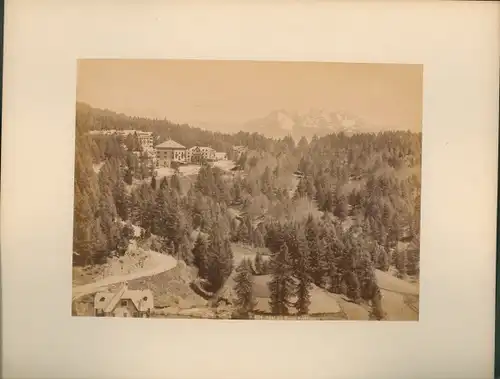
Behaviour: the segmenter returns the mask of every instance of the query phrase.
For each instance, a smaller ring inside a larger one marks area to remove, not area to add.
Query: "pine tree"
[[[168,180],[166,176],[162,178],[160,182],[160,190],[165,190],[163,189],[168,188]]]
[[[246,243],[250,242],[251,238],[252,229],[251,226],[251,222],[248,216],[247,215],[240,223],[238,228],[237,237],[238,241],[244,242]]]
[[[324,240],[324,244],[325,254],[327,259],[327,263],[329,284],[329,290],[334,293],[339,293],[340,291],[341,275],[337,266],[337,261],[333,245],[333,241]]]
[[[242,201],[241,196],[241,192],[242,192],[240,183],[238,182],[240,181],[235,181],[232,188],[231,189],[230,193],[231,193],[232,200],[235,205],[239,205],[241,202]]]
[[[190,265],[192,264],[194,260],[193,249],[193,245],[188,236],[184,235],[179,247],[179,258],[185,262],[186,264]]]
[[[379,250],[378,259],[375,263],[377,268],[383,271],[388,271],[390,266],[390,256],[388,251],[384,248],[380,246],[379,247],[377,247],[381,250]]]
[[[165,192],[161,190],[157,191],[153,206],[150,210],[152,211],[151,220],[151,232],[163,238],[166,235],[165,226],[167,214],[167,201]],[[143,227],[147,227],[143,225]]]
[[[130,220],[134,223],[139,223],[141,218],[141,214],[143,206],[142,200],[139,195],[138,191],[133,191],[130,198],[130,212],[129,216]]]
[[[115,202],[118,215],[121,219],[125,221],[129,219],[130,200],[128,195],[125,189],[125,185],[124,181],[120,180],[117,184],[115,190],[113,191],[113,195]]]
[[[81,260],[83,262],[93,260],[94,248],[94,237],[93,233],[94,229],[94,219],[88,197],[86,193],[81,193],[77,187],[75,191],[74,229],[74,251],[80,254]]]
[[[178,192],[176,193],[181,193],[181,185],[179,177],[177,174],[174,174],[171,178],[170,183],[170,187],[174,190]]]
[[[407,263],[408,265],[407,256],[407,251],[404,249],[400,250],[396,250],[395,253],[395,264],[398,271],[398,276],[402,278],[404,278],[407,274]]]
[[[253,278],[251,270],[251,262],[245,259],[237,266],[236,270],[235,285],[234,289],[237,297],[235,303],[238,308],[241,317],[247,318],[256,306],[256,302],[254,297],[253,288]]]
[[[307,184],[307,180],[304,176],[303,178],[301,178],[297,186],[294,197],[297,198],[302,198],[307,196],[308,188]]]
[[[371,300],[372,307],[371,309],[370,318],[377,320],[384,320],[386,316],[382,306],[382,296],[380,290],[381,289],[377,286],[373,297]]]
[[[336,202],[334,214],[342,220],[343,220],[348,217],[349,209],[349,205],[347,199],[345,195],[341,195],[337,198]]]
[[[292,267],[290,263],[291,258],[286,243],[283,243],[277,253],[274,253],[271,259],[270,267],[272,278],[268,285],[271,293],[269,302],[272,314],[283,315],[288,314],[288,307],[292,305],[290,299],[293,294],[295,287],[292,275]]]
[[[307,139],[303,136],[299,141],[297,145],[297,147],[299,150],[303,152],[307,151],[308,147],[308,143]]]
[[[299,315],[303,315],[308,313],[309,307],[311,302],[310,299],[310,292],[312,288],[311,283],[313,283],[309,274],[310,270],[309,255],[309,249],[307,241],[303,231],[298,228],[297,235],[297,245],[298,249],[297,256],[297,260],[294,274],[298,281],[295,292],[297,299],[294,305],[297,310]]]
[[[151,184],[150,184],[152,189],[156,190],[156,177],[153,175],[151,179]]]
[[[319,236],[320,232],[320,228],[319,226],[311,215],[309,215],[306,224],[306,236],[310,257],[310,272],[315,284],[319,286],[322,286],[324,282],[324,278],[328,269],[328,266],[325,251],[325,246],[320,240]]]
[[[194,263],[198,268],[198,275],[202,278],[207,278],[208,274],[208,241],[199,234],[193,249]]]
[[[222,287],[232,271],[233,265],[233,257],[229,241],[223,239],[221,231],[216,227],[210,232],[210,240],[208,248],[208,271],[207,278],[211,284],[212,292],[216,292]]]
[[[313,178],[312,176],[308,176],[306,182],[306,192],[308,197],[312,200],[316,198],[316,188],[314,184]]]
[[[354,302],[359,303],[359,302],[361,298],[361,285],[358,277],[356,273],[357,272],[351,271],[348,275],[348,295]]]
[[[264,237],[262,231],[260,227],[258,227],[254,230],[253,235],[253,242],[254,246],[259,247],[264,247],[265,243]]]
[[[262,256],[260,252],[257,252],[256,256],[255,257],[255,269],[256,275],[262,275],[262,271],[263,261]]]

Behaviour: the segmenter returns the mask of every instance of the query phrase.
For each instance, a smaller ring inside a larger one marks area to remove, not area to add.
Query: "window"
[[[146,295],[144,298],[143,296],[143,301],[148,301],[146,300],[148,299]]]
[[[121,305],[122,307],[126,307],[127,305],[127,300],[121,300]]]
[[[105,297],[101,297],[99,301],[101,302],[105,301]]]

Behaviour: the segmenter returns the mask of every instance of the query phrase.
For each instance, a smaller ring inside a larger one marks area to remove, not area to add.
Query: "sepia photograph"
[[[80,59],[77,65],[72,273],[72,316],[103,317],[273,320],[328,320],[419,321],[423,65],[409,64],[279,61]]]

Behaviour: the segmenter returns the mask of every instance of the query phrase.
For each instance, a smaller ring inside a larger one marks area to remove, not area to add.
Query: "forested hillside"
[[[185,124],[176,124],[166,120],[151,119],[135,117],[130,117],[110,111],[97,109],[93,108],[86,104],[82,103],[77,103],[77,128],[83,132],[91,130],[123,130],[134,129],[144,131],[153,132],[155,136],[155,145],[160,143],[169,138],[174,140],[187,147],[197,146],[210,146],[217,151],[226,152],[231,153],[231,146],[240,145],[244,145],[251,149],[261,151],[268,151],[272,150],[273,145],[270,140],[256,133],[239,132],[233,135],[206,131],[199,128],[191,127]]]
[[[378,318],[383,317],[374,269],[387,270],[394,268],[400,277],[419,275],[420,186],[421,135],[408,132],[391,132],[352,135],[334,134],[295,143],[291,137],[274,140],[256,134],[240,133],[230,135],[210,132],[161,120],[132,118],[78,104],[76,125],[77,129],[75,183],[74,265],[96,262],[110,255],[123,253],[131,236],[132,224],[143,228],[142,239],[153,239],[157,250],[175,256],[196,267],[207,291],[213,293],[222,288],[234,269],[231,243],[243,243],[257,247],[267,247],[271,254],[270,265],[254,262],[252,275],[270,274],[271,308],[275,314],[286,314],[293,307],[302,315],[308,312],[311,283],[332,292],[344,294],[355,302],[370,301]],[[232,175],[208,164],[203,166],[187,191],[182,191],[178,175],[156,181],[144,153],[137,156],[131,152],[141,149],[133,139],[123,140],[112,136],[91,137],[85,133],[92,129],[134,129],[154,132],[157,142],[170,137],[186,146],[209,145],[220,151],[229,151],[232,145],[245,145],[250,150],[237,160],[242,172]],[[249,288],[243,265],[239,268],[238,289]],[[129,186],[133,178],[143,182],[137,186]],[[94,165],[100,165],[100,171],[93,170]]]

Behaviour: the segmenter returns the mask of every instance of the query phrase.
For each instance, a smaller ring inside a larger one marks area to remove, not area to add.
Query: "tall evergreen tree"
[[[286,243],[283,243],[278,252],[271,257],[270,267],[272,278],[268,285],[271,293],[269,302],[272,314],[283,315],[288,314],[288,309],[292,304],[290,299],[294,292],[295,286],[292,275],[292,266],[290,263],[291,258]]]
[[[263,270],[262,268],[263,264],[262,254],[259,252],[258,251],[255,257],[255,271],[257,275],[261,275]]]
[[[253,278],[251,270],[251,263],[245,259],[237,266],[236,270],[235,285],[234,289],[237,297],[235,303],[238,308],[240,316],[247,318],[251,312],[252,312],[256,305],[256,303],[253,291]]]
[[[312,280],[309,274],[310,270],[310,261],[308,244],[304,233],[301,228],[297,230],[297,245],[298,249],[297,256],[297,260],[294,273],[298,283],[296,284],[295,295],[297,299],[294,305],[297,310],[299,315],[303,315],[308,313],[309,307],[311,302],[310,297],[311,286]]]
[[[214,292],[220,290],[231,273],[233,266],[233,258],[231,248],[228,240],[224,240],[221,232],[218,228],[214,228],[210,234],[210,240],[208,250],[208,273],[207,278],[211,284],[212,290]]]
[[[199,234],[196,240],[193,250],[194,262],[198,269],[198,275],[202,278],[207,279],[208,275],[208,241]]]
[[[178,193],[182,192],[181,191],[181,185],[179,176],[176,174],[174,174],[171,178],[170,183],[170,187]]]

